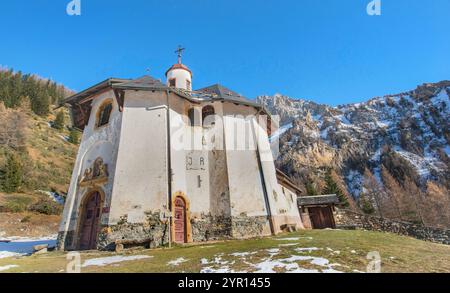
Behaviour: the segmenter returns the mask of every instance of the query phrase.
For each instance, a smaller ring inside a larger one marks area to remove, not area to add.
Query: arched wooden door
[[[175,237],[174,241],[177,243],[186,243],[186,204],[184,200],[180,197],[175,198],[174,213],[174,231]]]
[[[98,191],[90,194],[86,200],[82,216],[80,234],[81,232],[79,250],[87,250],[96,249],[99,221],[101,214],[101,196]]]

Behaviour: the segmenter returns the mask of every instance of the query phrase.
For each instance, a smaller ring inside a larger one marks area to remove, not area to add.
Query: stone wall
[[[192,237],[193,242],[199,242],[213,240],[225,239],[231,237],[231,218],[227,217],[215,216],[202,214],[200,218],[191,219]]]
[[[168,234],[169,230],[167,221],[161,220],[159,213],[146,213],[146,221],[143,223],[128,223],[125,217],[116,225],[111,225],[103,228],[100,232],[98,238],[98,243],[97,245],[99,250],[114,250],[117,242],[123,242],[125,247],[134,245],[139,246],[145,246],[148,248],[154,248],[166,245],[168,242],[169,236]]]
[[[241,239],[261,236],[265,236],[270,235],[270,229],[269,218],[266,216],[254,216],[252,217],[243,215],[238,217],[232,217],[231,221],[231,225],[232,237],[237,239]]]
[[[444,229],[428,227],[408,222],[395,221],[379,217],[366,215],[352,211],[343,209],[336,209],[335,219],[337,228],[350,229],[363,229],[367,230],[388,232],[413,237],[422,240],[450,245],[450,229]]]

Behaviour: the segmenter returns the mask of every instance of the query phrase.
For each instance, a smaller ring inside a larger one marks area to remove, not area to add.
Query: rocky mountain
[[[328,168],[333,168],[343,180],[349,193],[356,199],[364,192],[364,175],[374,176],[380,185],[384,184],[381,172],[384,167],[401,185],[407,180],[414,182],[417,187],[425,189],[429,181],[438,184],[448,192],[450,184],[450,107],[449,99],[450,93],[450,80],[437,83],[429,83],[419,86],[414,90],[398,94],[374,98],[366,102],[333,107],[277,94],[273,96],[261,96],[256,99],[272,113],[280,116],[282,127],[275,133],[273,138],[280,138],[280,154],[276,165],[292,176],[301,185],[305,186],[312,180],[320,191],[322,173]]]

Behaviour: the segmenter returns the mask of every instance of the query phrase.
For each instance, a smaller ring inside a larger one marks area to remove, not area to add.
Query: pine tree
[[[369,200],[365,194],[361,194],[359,200],[359,204],[361,208],[361,210],[366,214],[372,215],[375,211],[375,207],[374,209],[373,205],[370,200]]]
[[[53,126],[55,129],[62,130],[64,127],[65,120],[64,113],[62,110],[61,111],[57,113],[56,118],[54,121]]]
[[[16,192],[20,187],[22,183],[23,178],[22,167],[20,160],[18,156],[14,154],[10,154],[7,159],[7,162],[5,168],[5,173],[3,183],[3,190],[6,192]]]
[[[325,176],[325,183],[326,185],[323,191],[323,194],[336,194],[338,197],[340,202],[344,207],[348,207],[349,205],[347,199],[339,188],[337,184],[333,179],[332,174],[332,170],[333,169],[329,168],[326,173]]]
[[[78,131],[74,128],[72,128],[70,132],[68,141],[73,144],[78,144],[79,142],[79,131]]]
[[[359,210],[358,209],[357,205],[354,199],[347,189],[347,186],[345,182],[339,174],[333,169],[331,172],[331,176],[340,191],[345,198],[348,203],[348,207],[355,211]]]
[[[32,93],[31,98],[30,96],[31,104],[31,108],[34,113],[38,115],[43,116],[47,115],[49,112],[49,108],[50,104],[49,97],[46,92],[45,88],[40,87],[35,91],[37,92]]]

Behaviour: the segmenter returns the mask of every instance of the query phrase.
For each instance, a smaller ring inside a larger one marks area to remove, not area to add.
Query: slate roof
[[[332,195],[328,195],[310,196],[302,196],[297,198],[298,207],[299,206],[306,206],[321,205],[334,204],[338,204],[339,202],[337,195],[333,194]]]
[[[174,93],[195,103],[198,103],[202,101],[227,101],[253,107],[260,109],[269,114],[262,105],[246,98],[239,94],[219,84],[217,84],[194,91],[188,91],[172,87],[168,87],[159,80],[147,75],[136,79],[124,79],[110,78],[72,96],[62,101],[61,106],[68,104],[75,105],[85,101],[99,92],[108,88],[127,90],[150,90],[169,91]]]
[[[115,84],[114,83],[113,88],[124,89],[166,89],[167,87],[161,81],[150,76],[146,75],[136,79],[121,83]]]
[[[61,102],[60,106],[62,106],[68,103],[71,104],[75,104],[81,100],[97,93],[98,92],[110,87],[115,84],[127,82],[132,81],[129,79],[109,78],[88,88],[65,99]]]
[[[219,84],[214,85],[210,86],[200,89],[194,91],[194,93],[208,97],[213,100],[222,100],[245,104],[251,106],[262,107],[262,105],[250,100],[239,94]]]

